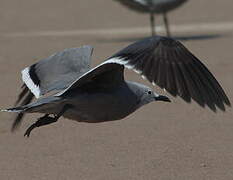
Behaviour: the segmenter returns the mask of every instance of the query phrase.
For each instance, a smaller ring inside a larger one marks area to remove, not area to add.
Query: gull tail
[[[6,109],[2,109],[1,111],[6,112],[25,113],[29,113],[38,112],[46,111],[46,109],[49,109],[54,107],[57,103],[61,102],[59,97],[48,97],[40,99],[35,102],[26,105],[10,108]]]
[[[2,112],[12,112],[21,113],[25,111],[26,111],[27,107],[25,106],[19,106],[21,107],[17,107],[5,109],[1,109]]]

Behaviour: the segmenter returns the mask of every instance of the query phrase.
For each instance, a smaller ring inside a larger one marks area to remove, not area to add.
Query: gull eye
[[[148,95],[149,93],[151,96],[152,92],[153,91],[148,91]]]

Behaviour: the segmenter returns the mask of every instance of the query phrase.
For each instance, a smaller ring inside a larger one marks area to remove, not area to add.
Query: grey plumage
[[[212,111],[216,112],[216,107],[225,112],[225,105],[232,106],[224,91],[215,78],[203,64],[179,42],[170,38],[155,36],[132,44],[118,52],[99,65],[94,68],[90,69],[88,65],[82,66],[90,63],[90,56],[93,50],[88,45],[89,51],[84,51],[77,49],[71,52],[77,55],[60,58],[63,53],[57,53],[56,58],[48,58],[47,62],[43,60],[36,63],[41,65],[41,72],[51,72],[41,74],[36,70],[37,64],[33,70],[29,67],[28,79],[23,79],[27,86],[30,86],[31,91],[36,94],[44,95],[40,92],[47,92],[51,90],[59,90],[55,94],[47,96],[43,96],[35,102],[28,104],[24,103],[17,107],[5,110],[5,111],[23,113],[32,113],[37,112],[46,114],[37,120],[38,121],[28,128],[25,135],[29,136],[32,129],[55,122],[62,116],[77,121],[93,123],[116,120],[122,119],[144,105],[154,101],[165,101],[170,102],[168,97],[156,94],[148,87],[138,83],[124,80],[124,67],[132,69],[148,80],[154,85],[156,84],[167,91],[174,96],[179,96],[187,102],[191,102],[192,99],[198,103],[202,107],[208,106]],[[64,77],[67,77],[66,73],[71,75],[74,80],[68,83]],[[58,82],[59,86],[53,83],[55,78]],[[45,86],[46,83],[51,84],[56,87]],[[64,64],[69,65],[65,67],[66,71],[62,68]],[[25,94],[24,89],[20,97]],[[74,64],[76,64],[75,69],[72,69]],[[34,86],[36,82],[40,83],[36,86]],[[69,57],[79,57],[73,59]],[[52,66],[55,61],[56,66]],[[55,117],[50,117],[51,113]],[[46,62],[47,66],[42,64]],[[50,81],[47,82],[47,76]],[[57,68],[56,72],[53,68]],[[33,79],[31,75],[35,76]]]
[[[114,0],[117,1],[124,5],[130,9],[134,10],[141,13],[146,13],[150,14],[150,21],[151,25],[152,35],[153,37],[155,34],[155,17],[154,19],[155,14],[162,14],[163,16],[164,23],[166,28],[167,36],[171,36],[170,32],[168,20],[167,15],[168,12],[175,9],[180,6],[188,0]]]
[[[90,69],[90,65],[91,57],[93,49],[91,46],[84,46],[80,48],[73,48],[67,49],[61,52],[56,53],[48,58],[44,59],[33,65],[23,70],[22,75],[26,82],[28,82],[28,86],[35,95],[37,97],[38,97],[47,93],[54,90],[58,90],[66,88],[71,83],[81,75]],[[27,81],[31,78],[33,80],[34,84]],[[38,86],[38,84],[40,88],[36,88],[33,86]],[[53,68],[47,68],[51,66]],[[62,82],[60,81],[62,78]],[[79,59],[79,61],[76,60]]]
[[[40,96],[50,92],[51,91],[59,90],[63,89],[67,87],[75,80],[81,75],[90,69],[91,60],[91,56],[93,51],[93,47],[89,46],[83,46],[79,48],[70,48],[52,55],[49,57],[41,60],[37,63],[34,64],[28,67],[23,70],[27,75],[26,71],[28,70],[29,77],[33,82],[27,81],[27,86],[23,83],[22,91],[19,95],[16,101],[15,106],[23,106],[30,103],[35,95],[37,98]],[[15,118],[11,130],[14,131],[20,124],[24,116],[24,113],[19,113]],[[33,94],[31,91],[33,91],[34,95]]]

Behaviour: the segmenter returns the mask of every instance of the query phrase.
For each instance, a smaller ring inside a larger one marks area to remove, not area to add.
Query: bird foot
[[[29,137],[32,130],[35,128],[46,125],[56,122],[57,120],[56,116],[54,117],[50,117],[49,114],[46,114],[45,116],[38,118],[38,120],[29,127],[24,134],[25,137]]]

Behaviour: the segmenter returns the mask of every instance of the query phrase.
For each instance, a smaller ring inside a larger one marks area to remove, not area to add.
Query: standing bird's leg
[[[154,14],[152,10],[150,13],[150,21],[151,25],[152,37],[156,35],[155,28],[155,23]]]
[[[169,25],[166,13],[163,13],[163,18],[166,30],[168,38],[169,37],[171,37],[169,26]]]
[[[56,122],[69,108],[69,106],[67,105],[65,106],[64,106],[62,110],[56,115],[54,116],[56,117],[50,117],[49,114],[45,114],[44,116],[40,118],[27,129],[24,135],[25,136],[29,137],[31,132],[34,128],[50,124]]]

